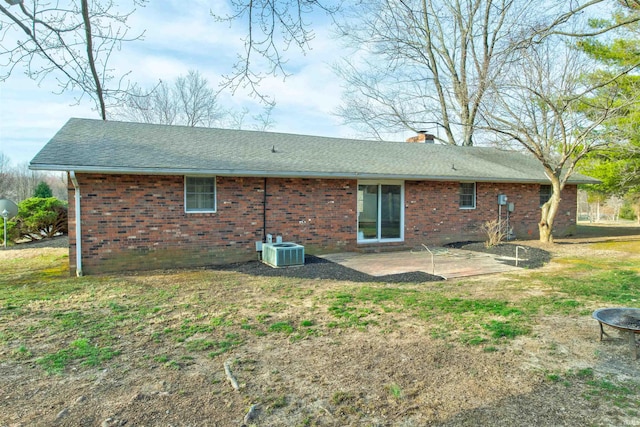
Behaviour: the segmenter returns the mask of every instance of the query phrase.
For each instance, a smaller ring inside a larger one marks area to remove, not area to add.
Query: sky
[[[152,0],[130,17],[131,34],[144,29],[144,40],[123,44],[122,50],[113,54],[110,63],[118,73],[130,72],[129,79],[144,87],[151,87],[160,80],[171,82],[180,75],[186,75],[189,70],[199,71],[214,87],[221,79],[221,75],[229,73],[238,53],[242,52],[244,28],[214,21],[209,12],[212,7],[223,13],[226,1],[191,1],[188,8],[182,0]],[[269,131],[339,137],[358,137],[355,131],[341,124],[341,118],[334,114],[341,100],[341,83],[330,67],[337,61],[340,50],[338,41],[331,37],[328,19],[319,15],[313,25],[316,36],[309,52],[303,54],[291,49],[287,53],[289,59],[288,68],[292,74],[284,80],[281,76],[267,79],[261,86],[262,91],[276,100],[276,107],[272,113],[274,125]],[[15,165],[30,161],[70,117],[93,118],[99,119],[99,114],[89,100],[76,101],[79,93],[56,94],[56,83],[52,75],[41,82],[35,82],[24,75],[23,69],[17,68],[12,75],[0,84],[0,151]],[[234,96],[226,92],[220,96],[223,107],[239,111],[245,106],[255,114],[262,112],[260,104],[246,93],[237,92]]]

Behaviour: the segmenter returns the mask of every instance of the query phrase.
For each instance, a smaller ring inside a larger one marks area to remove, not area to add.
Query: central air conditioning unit
[[[262,261],[267,264],[273,267],[282,267],[304,265],[304,246],[295,243],[285,242],[283,243],[266,243],[262,245]]]

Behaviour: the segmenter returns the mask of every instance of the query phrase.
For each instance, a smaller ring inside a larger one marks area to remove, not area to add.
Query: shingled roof
[[[36,170],[115,173],[154,174],[204,174],[234,176],[382,179],[512,182],[549,183],[540,164],[536,159],[521,153],[485,147],[465,147],[418,143],[369,141],[267,132],[161,125],[71,118],[31,161],[30,168]],[[593,183],[598,181],[580,175],[570,177],[569,183]]]

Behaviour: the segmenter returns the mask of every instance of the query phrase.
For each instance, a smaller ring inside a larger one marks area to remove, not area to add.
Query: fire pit
[[[603,335],[607,335],[604,331],[603,324],[614,328],[628,334],[629,343],[632,352],[638,360],[638,344],[636,343],[635,334],[640,334],[640,309],[636,308],[603,308],[593,312],[593,318],[599,322],[600,328],[600,339],[602,342]]]

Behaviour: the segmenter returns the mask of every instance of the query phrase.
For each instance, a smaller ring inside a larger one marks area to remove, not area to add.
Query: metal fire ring
[[[621,307],[619,308],[604,308],[594,311],[592,315],[599,323],[600,327],[600,340],[603,341],[603,335],[607,335],[603,328],[603,324],[619,330],[628,335],[630,348],[637,361],[638,357],[638,345],[636,342],[635,335],[640,333],[640,309],[636,308]]]

